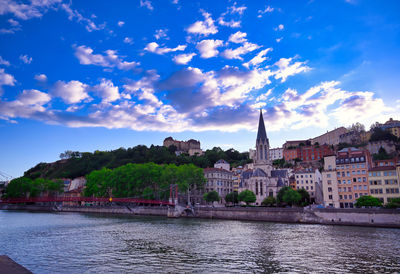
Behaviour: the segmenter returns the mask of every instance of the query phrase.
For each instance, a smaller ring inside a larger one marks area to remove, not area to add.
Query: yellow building
[[[369,185],[370,195],[379,199],[386,205],[392,198],[400,198],[399,178],[398,174],[399,170],[399,166],[396,171],[396,166],[380,166],[369,169]]]

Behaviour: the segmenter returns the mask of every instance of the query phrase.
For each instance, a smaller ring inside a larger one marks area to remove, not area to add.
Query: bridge
[[[108,202],[125,203],[129,203],[151,205],[157,205],[172,206],[176,205],[171,201],[166,201],[154,200],[135,198],[115,198],[93,197],[38,197],[36,198],[8,198],[0,200],[0,204],[7,204],[30,203],[47,203],[70,202],[83,202],[87,203],[94,202]]]

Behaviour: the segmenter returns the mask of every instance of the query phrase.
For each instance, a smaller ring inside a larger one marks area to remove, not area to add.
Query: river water
[[[368,273],[373,272],[380,273],[400,271],[400,229],[338,226],[289,224],[237,221],[188,219],[171,219],[159,217],[115,217],[74,213],[36,213],[5,211],[0,211],[0,254],[5,254],[35,273],[192,273],[214,273],[297,272],[307,273],[312,272],[330,273],[349,272]]]

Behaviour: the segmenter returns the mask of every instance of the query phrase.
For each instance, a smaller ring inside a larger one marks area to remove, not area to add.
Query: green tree
[[[214,191],[209,191],[211,192],[206,193],[203,195],[203,199],[207,202],[211,202],[212,203],[216,201],[219,201],[220,199],[218,192]]]
[[[394,198],[392,199],[391,199],[389,203],[386,206],[386,208],[400,208],[400,198]]]
[[[238,196],[238,200],[246,203],[246,205],[250,205],[248,204],[253,203],[256,201],[256,195],[250,190],[245,190],[241,192],[240,193]]]
[[[238,192],[236,191],[229,193],[225,196],[225,201],[228,203],[237,204],[238,202]]]
[[[305,206],[309,205],[311,200],[310,197],[309,193],[304,189],[298,189],[297,191],[301,196],[300,205]]]
[[[291,206],[300,204],[301,199],[301,194],[294,190],[292,189],[288,189],[284,194],[282,198],[285,203]]]
[[[283,202],[283,195],[284,195],[286,191],[290,190],[292,189],[288,186],[284,186],[286,187],[283,187],[278,191],[276,199],[279,204]]]
[[[378,198],[367,195],[366,196],[362,196],[359,198],[357,200],[355,204],[356,207],[381,207],[382,205],[382,203]]]
[[[276,204],[276,200],[273,196],[269,196],[267,197],[262,201],[262,205],[267,206],[274,206]]]

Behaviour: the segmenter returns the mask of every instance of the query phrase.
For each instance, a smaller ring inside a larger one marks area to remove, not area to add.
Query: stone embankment
[[[290,223],[318,224],[349,225],[400,228],[400,210],[396,209],[318,209],[296,208],[277,208],[255,207],[199,207],[189,210],[185,207],[169,208],[162,206],[105,206],[71,207],[61,206],[57,207],[51,206],[25,205],[1,205],[0,209],[9,210],[13,210],[71,212],[111,214],[154,216],[200,218],[260,221]]]

